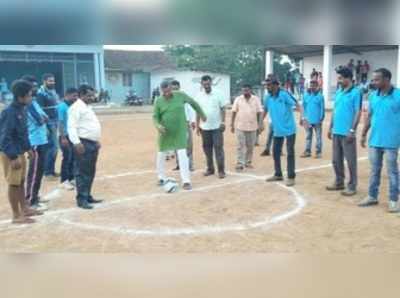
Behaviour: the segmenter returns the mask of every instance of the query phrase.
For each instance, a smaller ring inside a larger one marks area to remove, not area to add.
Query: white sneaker
[[[393,201],[389,201],[389,205],[388,212],[391,213],[396,213],[400,212],[399,205],[398,207],[398,202]]]
[[[66,181],[62,183],[61,186],[64,189],[70,191],[74,190],[75,188],[73,184],[70,183],[72,182]]]
[[[43,212],[48,210],[48,206],[47,205],[42,203],[40,203],[33,205],[32,208],[38,211],[39,211]]]

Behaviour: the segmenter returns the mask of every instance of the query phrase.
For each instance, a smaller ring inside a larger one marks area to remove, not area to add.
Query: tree
[[[238,91],[243,83],[247,83],[256,86],[260,86],[261,81],[265,78],[265,57],[264,46],[260,45],[169,45],[165,47],[166,54],[174,60],[179,69],[198,71],[211,72],[227,74],[231,76],[231,92],[234,96]],[[276,56],[274,60],[274,65],[275,73],[282,80],[284,76],[292,67],[292,64],[288,63],[281,64],[281,56]]]

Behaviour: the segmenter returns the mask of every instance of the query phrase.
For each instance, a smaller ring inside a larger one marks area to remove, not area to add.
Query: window
[[[132,74],[130,73],[123,73],[123,86],[126,87],[132,87],[133,83],[132,82]]]

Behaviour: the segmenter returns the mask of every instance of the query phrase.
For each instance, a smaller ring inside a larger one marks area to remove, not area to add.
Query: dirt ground
[[[290,190],[282,184],[267,184],[263,179],[274,172],[272,157],[259,157],[265,143],[265,132],[261,139],[261,146],[256,149],[254,169],[240,174],[234,173],[236,154],[234,135],[227,131],[225,140],[226,163],[229,174],[226,180],[220,180],[216,177],[202,178],[205,163],[199,137],[195,138],[195,172],[193,176],[193,192],[180,191],[174,194],[165,194],[156,184],[155,164],[156,154],[156,134],[153,128],[150,114],[134,114],[129,115],[100,116],[103,127],[102,148],[94,190],[95,197],[106,201],[91,212],[75,208],[74,193],[57,189],[57,183],[45,181],[41,195],[55,197],[49,204],[50,210],[32,226],[13,226],[9,223],[10,213],[4,181],[0,178],[0,252],[67,252],[116,253],[120,252],[139,253],[208,253],[253,252],[284,253],[289,252],[320,253],[398,252],[400,248],[400,216],[387,214],[387,182],[386,174],[382,184],[381,206],[369,209],[361,209],[356,206],[357,202],[366,196],[369,167],[366,150],[359,150],[359,173],[360,179],[359,195],[351,199],[343,198],[337,193],[327,193],[324,187],[333,182],[333,172],[330,165],[331,145],[326,138],[323,159],[297,159],[298,176],[296,188]],[[304,131],[299,129],[296,151],[298,157],[304,149]],[[173,169],[176,161],[169,161],[168,168]],[[177,173],[171,172],[171,176],[178,178]]]

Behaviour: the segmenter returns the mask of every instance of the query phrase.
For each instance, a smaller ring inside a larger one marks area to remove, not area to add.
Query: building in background
[[[105,87],[104,56],[103,45],[0,45],[0,81],[4,78],[9,87],[15,79],[27,74],[35,75],[39,80],[44,73],[53,73],[56,78],[56,90],[62,96],[67,88],[80,86],[80,84],[87,83],[93,86],[98,90]]]
[[[351,45],[347,46],[343,45],[296,45],[294,46],[288,45],[286,46],[270,46],[266,47],[266,73],[273,73],[273,67],[272,61],[274,53],[287,55],[292,58],[300,62],[300,72],[304,74],[305,78],[309,80],[313,69],[323,74],[323,89],[324,95],[327,100],[327,108],[332,107],[334,96],[337,87],[336,70],[339,66],[347,66],[349,62],[352,58],[355,65],[359,59],[363,62],[367,60],[370,66],[370,70],[368,79],[371,79],[373,70],[383,67],[387,68],[393,73],[393,83],[400,87],[400,51],[398,45]]]
[[[147,104],[151,103],[153,91],[158,87],[163,80],[177,80],[181,82],[182,90],[189,95],[194,97],[200,90],[200,79],[205,74],[211,75],[214,79],[214,88],[219,90],[227,99],[230,99],[230,75],[185,70],[178,70],[177,66],[161,51],[131,51],[105,50],[106,89],[109,91],[112,102],[119,104],[123,103],[129,91],[134,91],[138,96],[143,98]]]

